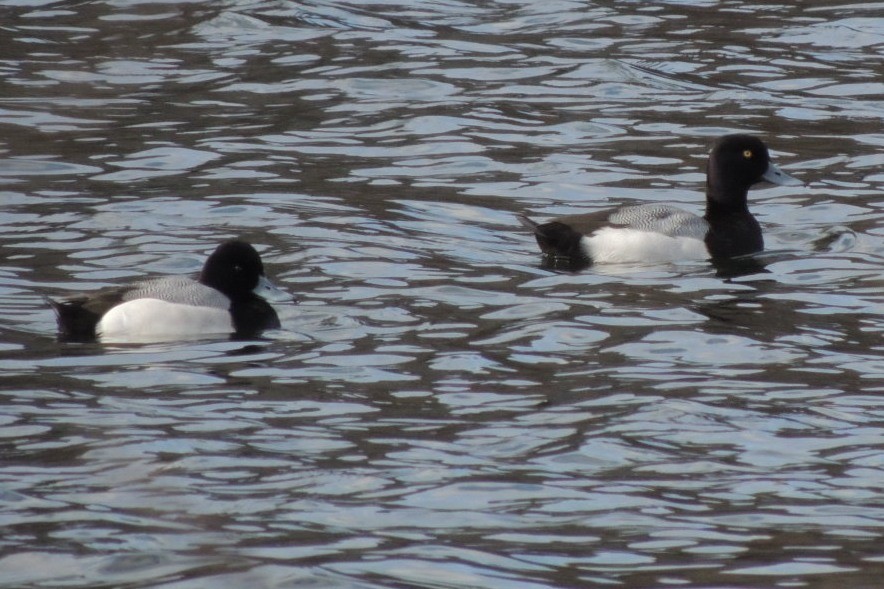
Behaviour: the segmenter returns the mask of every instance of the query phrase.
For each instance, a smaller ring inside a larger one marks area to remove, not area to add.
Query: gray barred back
[[[676,207],[656,204],[639,205],[623,207],[611,214],[608,220],[613,225],[642,231],[655,232],[674,237],[685,237],[703,240],[709,229],[709,224],[705,219]]]
[[[162,300],[171,303],[227,309],[231,307],[231,301],[222,293],[191,278],[184,276],[171,276],[147,281],[136,284],[133,289],[125,293],[123,300],[128,301],[143,298],[150,298]]]

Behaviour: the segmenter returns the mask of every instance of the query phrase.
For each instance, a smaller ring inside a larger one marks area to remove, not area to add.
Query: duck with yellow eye
[[[624,207],[615,211],[565,216],[540,224],[521,216],[522,222],[534,232],[537,241],[544,254],[579,265],[614,263],[657,263],[680,260],[729,258],[763,251],[764,244],[760,225],[748,209],[747,197],[750,187],[763,181],[781,185],[804,185],[801,181],[787,174],[770,161],[768,149],[759,138],[745,134],[720,136],[711,150],[707,166],[706,211],[702,217],[673,206],[662,204],[648,204]]]

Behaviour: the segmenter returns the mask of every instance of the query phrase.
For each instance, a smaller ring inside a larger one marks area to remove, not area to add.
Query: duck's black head
[[[771,165],[768,149],[762,141],[754,136],[742,134],[734,134],[720,137],[714,145],[709,157],[707,171],[707,197],[709,204],[726,209],[743,210],[747,209],[747,194],[750,187],[764,179]]]
[[[230,240],[219,245],[216,249],[207,259],[204,265],[199,278],[200,282],[217,290],[234,300],[249,298],[264,274],[264,269],[260,256],[253,246],[243,241],[237,240]]]

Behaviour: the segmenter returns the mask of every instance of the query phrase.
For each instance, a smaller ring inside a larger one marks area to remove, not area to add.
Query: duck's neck
[[[706,205],[706,217],[720,215],[745,214],[749,214],[747,198],[748,198],[748,188],[737,188],[732,185],[726,187],[721,183],[711,178],[707,178]]]

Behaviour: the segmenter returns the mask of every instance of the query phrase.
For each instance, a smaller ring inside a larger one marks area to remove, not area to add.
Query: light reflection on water
[[[797,6],[732,3],[424,2],[381,3],[220,1],[5,5],[0,110],[0,302],[0,396],[0,586],[167,587],[582,587],[594,585],[732,587],[874,587],[882,567],[882,296],[880,40],[884,25],[870,4],[808,3]],[[701,211],[704,159],[713,137],[736,129],[763,134],[779,163],[809,187],[757,188],[750,197],[769,246],[753,269],[686,264],[597,268],[578,273],[546,269],[514,215],[548,216],[658,200]],[[274,280],[298,299],[275,303],[284,328],[251,342],[205,341],[129,346],[59,344],[46,298],[149,276],[195,272],[217,242],[235,234],[256,243]]]

